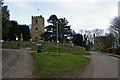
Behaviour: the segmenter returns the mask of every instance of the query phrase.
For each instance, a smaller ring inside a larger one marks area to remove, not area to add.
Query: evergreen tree
[[[67,24],[69,23],[66,18],[60,18],[59,21],[59,39],[62,43],[64,41],[68,42],[70,40],[67,38],[72,36],[72,30],[70,29],[70,25]]]
[[[30,34],[29,26],[25,25],[19,25],[19,29],[20,33],[19,32],[20,38],[21,40],[21,33],[23,36],[23,41],[30,41],[30,37],[31,39]]]
[[[71,31],[69,24],[68,26],[68,22],[66,18],[62,18],[58,19],[56,15],[51,15],[49,19],[47,20],[49,24],[50,23],[51,24],[45,27],[46,31],[45,33],[41,35],[44,39],[46,41],[54,41],[55,43],[56,39],[56,27],[58,24],[58,38],[60,42],[66,41],[67,42],[71,39],[67,39],[72,36],[72,29]]]
[[[83,36],[80,34],[75,34],[73,37],[72,41],[74,44],[74,45],[78,46],[82,46],[83,44]]]
[[[10,26],[11,28],[10,19],[9,21],[10,17],[9,10],[8,11],[7,6],[3,6],[2,9],[2,36],[3,40],[7,40],[8,36],[7,36],[9,32]]]
[[[9,29],[8,38],[11,42],[11,40],[15,41],[17,36],[19,38],[20,38],[19,29],[17,21],[10,21],[11,24],[11,28]]]

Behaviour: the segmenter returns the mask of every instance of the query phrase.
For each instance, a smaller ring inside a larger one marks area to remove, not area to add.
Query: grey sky
[[[61,18],[65,17],[69,22],[69,25],[71,25],[71,28],[75,30],[77,32],[79,32],[80,29],[89,29],[89,30],[98,28],[103,29],[107,29],[109,26],[112,19],[116,16],[118,16],[118,1],[120,0],[62,0],[58,1],[54,0],[35,0],[37,1],[31,0],[24,0],[26,1],[20,0],[4,0],[6,6],[7,4],[10,11],[11,16],[10,19],[13,20],[17,20],[19,24],[31,24],[31,16],[34,15],[42,15],[45,19],[45,26],[47,26],[48,25],[47,20],[48,19],[50,15],[55,14],[59,17],[57,18]],[[36,10],[39,9],[39,12]]]

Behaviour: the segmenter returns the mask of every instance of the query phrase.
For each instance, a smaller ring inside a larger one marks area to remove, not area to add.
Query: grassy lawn
[[[68,53],[78,55],[91,55],[88,51],[84,50],[83,51],[81,50],[82,51],[71,50],[63,49],[59,52],[64,53]]]
[[[64,55],[58,55],[60,56],[56,55],[58,56],[48,55],[48,53],[46,52],[42,52],[44,53],[33,53],[33,54],[35,61],[35,65],[38,72],[38,77],[41,78],[60,78],[71,77],[80,75],[79,72],[81,72],[85,69],[86,65],[90,62],[90,59],[82,56],[78,56],[73,54],[69,54],[65,53],[67,54],[61,53]],[[56,54],[55,52],[54,54]]]

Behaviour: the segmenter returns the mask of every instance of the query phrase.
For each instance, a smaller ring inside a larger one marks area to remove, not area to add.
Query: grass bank
[[[78,56],[73,54],[69,54],[65,53],[67,54],[61,53],[63,54],[58,56],[48,55],[47,52],[43,52],[45,53],[33,53],[33,54],[35,61],[35,65],[38,72],[38,77],[41,78],[65,78],[76,77],[81,74],[79,73],[81,72],[85,69],[86,65],[90,62],[90,59],[82,56]]]
[[[65,49],[61,49],[59,50],[60,54],[66,53],[78,55],[91,55],[88,51],[84,50],[73,50]],[[51,54],[53,52],[51,51],[56,51],[58,49],[56,47],[48,46],[43,46],[43,50],[44,52],[48,52],[48,50]],[[35,46],[31,49],[37,51],[38,47],[39,46]]]
[[[7,45],[9,46],[2,46],[2,48],[11,49],[19,49],[23,47],[23,46],[18,47],[16,46],[11,46]]]
[[[6,42],[2,42],[2,48],[15,49],[24,48],[28,47],[32,47],[37,44],[35,42],[25,41],[4,41]],[[18,47],[17,45],[19,42],[20,46]]]

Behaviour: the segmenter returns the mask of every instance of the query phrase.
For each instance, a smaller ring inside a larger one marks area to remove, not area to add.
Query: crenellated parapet
[[[42,15],[38,16],[32,16],[33,19],[33,17],[36,18],[45,18],[43,17],[42,16]]]

